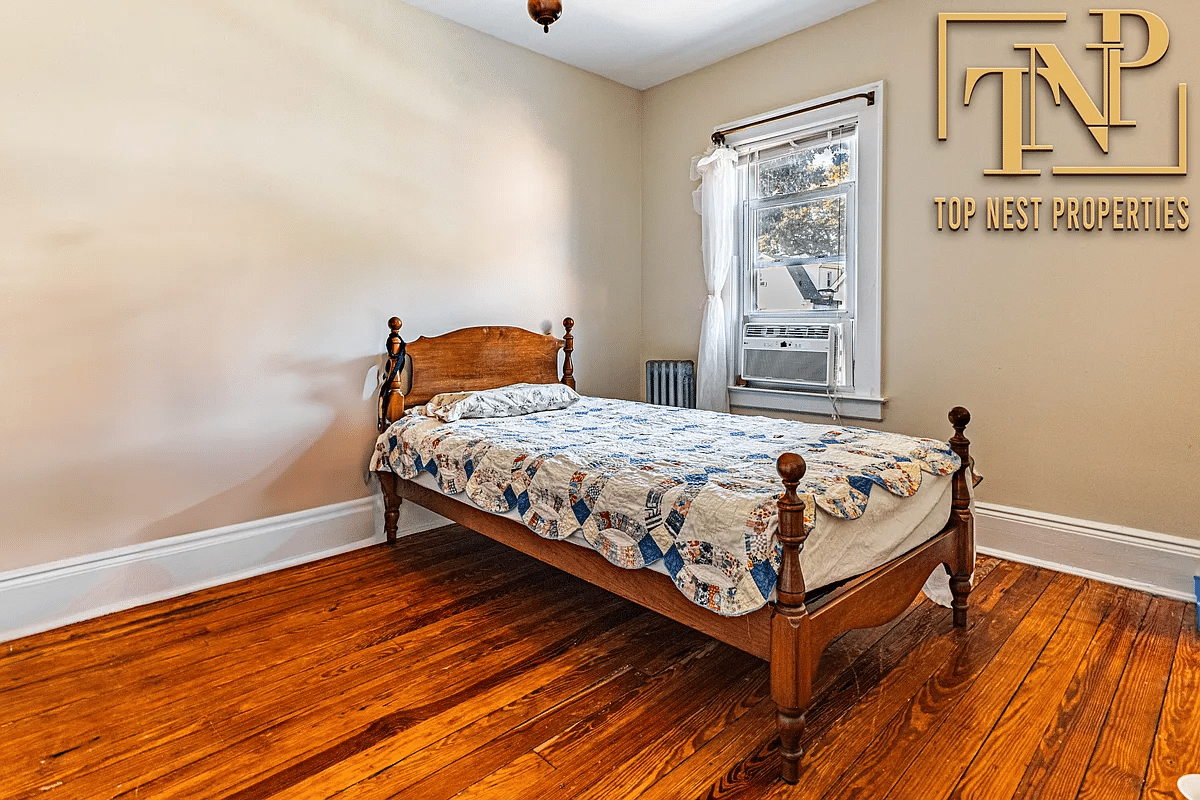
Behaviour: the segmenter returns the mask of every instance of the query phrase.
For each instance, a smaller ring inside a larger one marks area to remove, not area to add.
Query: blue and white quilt
[[[923,474],[946,475],[959,468],[959,459],[945,442],[851,427],[838,427],[584,397],[568,409],[497,419],[471,419],[445,423],[419,415],[403,417],[379,437],[371,468],[413,479],[423,472],[433,475],[445,494],[465,493],[474,504],[491,512],[517,511],[526,526],[544,538],[563,539],[577,532],[612,564],[633,569],[661,561],[681,592],[696,603],[728,617],[747,613],[765,605],[774,588],[780,563],[776,501],[783,488],[774,464],[782,452],[799,452],[809,466],[800,487],[810,530],[818,508],[838,519],[855,519],[863,514],[874,492],[909,498],[919,489]]]

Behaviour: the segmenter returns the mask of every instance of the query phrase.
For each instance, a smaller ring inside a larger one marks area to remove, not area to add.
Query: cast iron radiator
[[[689,360],[653,360],[646,362],[646,402],[652,404],[690,408],[696,408],[694,362]]]

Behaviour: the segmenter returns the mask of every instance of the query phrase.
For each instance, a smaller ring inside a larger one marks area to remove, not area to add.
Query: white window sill
[[[882,421],[882,410],[886,398],[834,393],[832,403],[829,396],[819,393],[737,386],[729,386],[728,390],[730,407],[762,409],[820,415],[832,417],[835,403],[837,417],[877,421]]]

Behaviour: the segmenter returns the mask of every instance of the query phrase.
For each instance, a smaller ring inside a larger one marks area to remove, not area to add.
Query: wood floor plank
[[[265,796],[281,790],[448,709],[480,691],[481,687],[495,685],[641,611],[613,601],[599,616],[571,617],[561,605],[547,609],[545,614],[511,624],[518,639],[505,649],[493,648],[496,639],[485,635],[428,658],[405,659],[405,669],[386,672],[382,662],[375,678],[354,688],[353,692],[324,696],[320,702],[281,718],[264,715],[256,708],[248,708],[231,719],[226,729],[235,739],[202,737],[214,760],[206,764],[194,750],[174,756],[193,759],[185,766],[160,773],[139,788],[165,798],[190,798],[202,791],[225,797]],[[268,756],[271,764],[246,774],[246,764],[259,764]],[[471,682],[463,684],[464,669]],[[540,628],[540,636],[533,636],[533,628]]]
[[[715,797],[755,797],[777,783],[778,761],[773,703],[765,700],[758,703],[736,722],[729,724],[714,737],[698,745],[696,753],[665,772],[659,782],[643,790],[646,797],[669,797],[678,792],[686,793],[685,786],[712,784],[708,791]],[[940,611],[925,598],[918,596],[905,614],[886,624],[872,629],[852,630],[835,639],[823,653],[814,687],[818,707],[825,708],[820,698],[835,685],[842,690],[869,686],[869,679],[862,665],[854,666],[866,653],[873,653],[864,660],[882,667],[889,663],[888,654],[894,655],[904,651],[906,645],[888,647],[882,643],[882,656],[872,649],[886,637],[896,641],[914,640],[926,630],[919,622],[933,619]],[[978,585],[1001,561],[982,558],[976,576]],[[824,719],[827,724],[837,716],[833,712],[817,718],[815,709],[812,717],[818,722],[809,726],[810,735]],[[1007,584],[995,580],[989,587],[996,592],[1002,591]],[[919,609],[919,613],[911,620],[906,616]]]
[[[460,741],[442,742],[414,756],[387,773],[372,777],[372,783],[383,783],[413,798],[438,798],[449,797],[471,785],[479,775],[486,775],[542,743],[562,734],[570,728],[612,706],[621,696],[609,696],[607,692],[581,695],[498,736],[491,719]],[[713,640],[683,628],[654,614],[648,614],[655,625],[655,638],[636,642],[639,652],[629,652],[629,663],[638,665],[628,676],[630,687],[623,694],[646,691],[642,685],[650,678],[666,678],[663,673],[710,652],[718,646]],[[448,755],[463,744],[484,739],[483,745],[446,764]],[[660,645],[664,626],[675,631],[667,648]],[[665,667],[659,659],[664,651],[675,656]],[[391,797],[386,793],[371,793],[370,797]],[[420,781],[411,781],[411,776],[420,776]],[[357,800],[359,794],[347,792]]]
[[[277,588],[287,589],[282,584],[301,586],[306,577],[319,581],[331,579],[339,572],[352,573],[359,567],[371,568],[371,560],[360,558],[361,551],[357,551],[329,569],[308,570],[311,565],[300,565],[240,581],[223,584],[145,605],[58,627],[6,643],[1,665],[16,663],[30,657],[41,663],[56,653],[69,648],[76,648],[82,651],[93,649],[95,641],[109,635],[123,635],[135,632],[143,621],[155,619],[165,614],[185,616],[201,605],[211,609],[223,603],[231,604],[260,591],[266,594]]]
[[[937,704],[924,705],[928,717],[914,717],[913,711],[924,698],[930,684],[942,687],[944,703],[952,704],[957,696],[954,681],[943,677],[948,674],[968,684],[977,665],[980,669],[1006,640],[1053,578],[1042,570],[1025,570],[1006,565],[981,583],[972,594],[973,615],[966,630],[947,628],[942,633],[917,643],[903,661],[885,675],[854,706],[850,713],[844,714],[812,739],[801,771],[806,791],[814,798],[848,788],[852,796],[866,785],[872,795],[890,784],[877,785],[880,763],[887,763],[892,780],[900,772],[916,745],[906,739],[920,740],[921,733],[937,719]],[[768,796],[783,796],[782,786]],[[862,718],[871,718],[872,725],[862,725]],[[880,762],[879,750],[884,750],[885,762]]]
[[[575,721],[578,715],[586,716],[644,680],[645,675],[629,666],[652,647],[665,621],[649,612],[588,642],[571,654],[580,658],[557,660],[558,677],[551,678],[548,670],[529,672],[527,693],[506,704],[496,701],[506,695],[498,692],[482,697],[474,704],[488,711],[458,728],[441,718],[430,719],[427,732],[417,729],[388,740],[343,762],[337,771],[316,776],[291,788],[280,797],[336,796],[346,798],[388,797],[440,770],[469,756],[484,766],[471,767],[474,776],[488,773]],[[371,777],[347,784],[341,776],[345,772]],[[506,693],[521,687],[515,682],[505,688]],[[711,648],[711,640],[700,637]]]
[[[641,760],[640,754],[655,743],[655,736],[647,733],[663,727],[674,729],[709,705],[721,708],[740,707],[745,698],[761,691],[764,667],[761,661],[735,649],[721,645],[650,679],[637,702],[620,702],[576,724],[535,747],[534,751],[558,769],[559,782],[579,790],[595,777],[623,762]],[[692,692],[680,692],[682,687],[694,687]]]
[[[1054,575],[1044,570],[1020,571],[1017,582],[1005,588],[996,602],[976,608],[982,618],[966,635],[954,640],[947,639],[945,648],[928,647],[928,656],[911,660],[887,676],[877,692],[865,699],[825,737],[837,746],[813,749],[811,768],[805,771],[807,791],[815,798],[823,796],[825,800],[845,800],[872,796],[892,787],[879,773],[881,764],[886,764],[897,779],[920,751],[927,734],[949,716],[1044,592]],[[877,724],[865,727],[857,716],[868,713]],[[907,696],[908,702],[896,707]]]
[[[263,639],[246,667],[231,670],[229,666],[242,663],[237,655],[224,653],[214,665],[215,675],[198,674],[197,683],[164,681],[151,661],[147,678],[127,670],[107,671],[96,679],[108,690],[71,685],[85,700],[83,709],[56,707],[43,716],[0,722],[0,732],[32,758],[62,751],[73,753],[70,758],[57,758],[57,778],[67,780],[78,770],[95,771],[98,766],[107,764],[112,753],[125,755],[151,745],[157,748],[197,729],[197,722],[184,726],[168,723],[157,727],[119,709],[131,693],[149,704],[170,702],[175,713],[186,715],[193,709],[208,708],[208,725],[225,717],[221,710],[259,698],[268,699],[310,679],[320,681],[332,670],[351,670],[365,658],[388,658],[407,647],[437,647],[444,630],[476,625],[495,614],[522,607],[534,596],[527,580],[520,577],[495,585],[485,581],[480,592],[473,591],[448,604],[433,598],[430,609],[416,614],[403,610],[378,615],[380,627],[365,624],[365,630],[343,637],[331,636],[324,648],[292,654],[288,642],[302,647],[309,637],[301,630],[291,637]],[[88,732],[102,726],[106,734],[102,741],[92,741]],[[156,680],[161,686],[151,691],[142,684]],[[0,764],[0,781],[5,780],[6,765]],[[86,748],[79,745],[81,738],[89,740]],[[359,627],[350,621],[351,631]]]
[[[455,795],[456,800],[495,800],[499,798],[536,798],[540,800],[566,800],[567,796],[555,783],[554,777],[557,771],[535,752],[528,752],[479,780]]]
[[[934,604],[922,594],[918,594],[906,612],[889,622],[875,628],[851,630],[836,638],[826,649],[821,658],[813,691],[814,696],[819,695],[835,676],[840,674],[880,639],[906,618],[908,614],[923,607],[926,613],[938,613]],[[997,559],[980,556],[974,576],[974,586],[978,588],[1001,562]],[[979,603],[979,595],[973,595],[973,603]]]
[[[806,741],[805,784],[791,788],[778,781],[778,746],[764,663],[461,529],[452,527],[120,613],[26,639],[0,662],[0,791],[4,798],[321,798],[352,800],[467,797],[596,800],[607,798],[741,798],[748,800],[886,796],[938,800],[991,763],[1019,767],[991,790],[1053,799],[1075,785],[1089,798],[1135,798],[1145,774],[1147,798],[1167,797],[1197,742],[1195,618],[1182,604],[1119,590],[1081,589],[1084,581],[1009,562],[980,558],[967,629],[952,629],[948,611],[918,599],[899,618],[876,629],[849,632],[832,642],[822,658]],[[1133,618],[1149,602],[1140,629]],[[1120,602],[1100,602],[1106,590]]]
[[[763,669],[762,661],[722,644],[649,679],[635,693],[621,698],[534,747],[530,753],[520,756],[514,763],[523,763],[535,755],[555,768],[554,773],[545,773],[533,781],[513,770],[510,764],[499,771],[510,778],[501,783],[489,775],[484,784],[499,797],[568,797],[584,788],[613,765],[637,760],[639,754],[655,740],[646,730],[673,729],[707,703],[719,703],[745,691],[745,675]],[[705,686],[705,692],[680,693],[680,686]],[[480,789],[474,784],[463,791],[463,796],[475,796]]]
[[[685,797],[726,798],[761,798],[778,789],[794,797],[803,797],[802,790],[782,783],[779,778],[778,735],[772,732],[776,724],[776,711],[774,703],[765,699],[708,741],[694,753],[637,796],[637,800],[677,800]]]
[[[846,708],[857,710],[867,697],[888,698],[895,703],[908,696],[902,691],[887,693],[875,691],[887,676],[911,680],[925,668],[910,669],[906,663],[915,655],[931,666],[943,662],[962,635],[954,634],[946,608],[922,603],[842,672],[822,680],[809,713],[801,775],[807,796],[818,798],[855,759],[858,751],[842,746],[842,739],[829,733],[843,718],[856,719],[855,714],[845,715]],[[642,798],[669,798],[685,791],[685,787],[708,784],[723,797],[761,797],[778,787],[778,767],[772,717],[771,728],[750,732],[732,725],[730,735],[721,735],[643,793]],[[973,593],[976,609],[973,627],[1000,602],[1020,603],[1025,596],[1030,604],[1050,579],[1006,564],[987,575]],[[879,709],[867,707],[862,713],[875,720],[880,716]],[[742,757],[726,760],[732,746],[741,749]],[[719,772],[711,772],[713,763],[720,766]]]
[[[1084,584],[1083,579],[1057,573],[1033,606],[956,706],[956,713],[944,717],[925,738],[920,752],[903,773],[881,797],[903,800],[909,798],[944,798],[952,793],[995,723],[1026,676],[1038,655],[1077,597]]]
[[[54,646],[47,651],[32,679],[20,660],[0,659],[0,669],[8,683],[0,681],[0,701],[12,710],[12,718],[22,717],[22,693],[39,692],[39,685],[59,678],[68,679],[82,689],[101,690],[107,678],[106,671],[125,671],[147,663],[157,670],[169,669],[170,659],[178,655],[195,667],[194,653],[203,649],[214,636],[235,635],[254,646],[261,646],[268,638],[322,623],[327,615],[365,608],[366,612],[388,601],[387,574],[404,575],[397,566],[384,566],[382,558],[378,570],[368,574],[375,580],[350,580],[364,577],[362,569],[354,573],[336,574],[327,579],[306,581],[299,585],[284,584],[260,597],[249,588],[240,588],[225,596],[187,604],[164,600],[158,613],[140,613],[135,624],[105,623],[104,630],[88,638],[90,648]],[[468,586],[473,578],[485,578],[489,571],[481,568],[478,556],[462,547],[458,552],[447,553],[448,559],[431,564],[428,572],[408,577],[425,589],[445,582]],[[113,649],[104,647],[110,636],[153,635],[157,646],[151,649]],[[236,651],[236,640],[228,640],[223,655]],[[19,681],[19,687],[7,685]]]
[[[595,773],[577,771],[562,783],[576,800],[603,800],[616,797],[636,797],[726,729],[769,698],[769,668],[763,664],[753,669],[725,692],[717,692],[705,697],[700,707],[674,726],[689,735],[663,737],[642,732],[643,745],[635,754],[616,763],[609,763]],[[775,725],[769,721],[759,729],[759,736],[768,735]]]
[[[361,717],[368,731],[379,723],[379,712],[396,706],[382,719],[401,719],[403,724],[383,736],[366,737],[358,730],[331,730],[313,742],[272,772],[251,782],[240,782],[228,797],[257,797],[301,790],[297,796],[312,796],[312,791],[302,789],[311,778],[320,778],[330,766],[341,772],[361,754],[385,751],[392,755],[421,748],[452,735],[488,712],[514,704],[551,685],[567,691],[575,679],[587,684],[614,674],[615,661],[603,650],[614,643],[602,627],[624,617],[608,616],[578,629],[571,627],[557,633],[558,639],[543,638],[524,658],[511,663],[485,658],[472,659],[466,675],[448,676],[446,686],[432,686],[419,695],[374,709],[364,709]],[[506,651],[517,658],[522,654]]]
[[[1080,800],[1137,800],[1142,794],[1149,755],[1152,749],[1170,674],[1163,666],[1170,664],[1173,659],[1183,620],[1184,603],[1157,597],[1152,599],[1146,618],[1135,639],[1131,655],[1116,692],[1098,742],[1090,760],[1079,794]]]
[[[1108,610],[1075,673],[1058,702],[1057,713],[1043,735],[1038,748],[1030,758],[1024,774],[1013,795],[1013,800],[1029,800],[1047,797],[1076,797],[1131,651],[1134,639],[1149,606],[1150,598],[1143,593],[1118,588],[1116,595],[1118,599]]]
[[[140,695],[156,690],[187,693],[189,680],[211,689],[220,684],[230,658],[238,658],[265,667],[274,663],[270,657],[279,641],[304,634],[315,626],[326,624],[333,614],[346,623],[357,618],[359,625],[347,625],[347,638],[360,643],[368,632],[406,615],[412,620],[435,617],[438,613],[464,607],[464,602],[483,604],[524,585],[535,569],[529,564],[516,564],[511,572],[465,570],[462,564],[443,573],[444,581],[471,587],[458,598],[451,594],[431,598],[425,585],[418,606],[390,605],[385,595],[331,597],[299,595],[300,607],[296,608],[297,596],[293,594],[290,603],[277,609],[266,607],[253,620],[227,619],[225,613],[210,613],[207,624],[181,624],[182,634],[165,640],[156,636],[156,647],[133,653],[125,653],[50,677],[41,677],[21,687],[12,687],[0,697],[10,714],[8,721],[17,722],[30,716],[58,713],[69,716],[81,713],[102,720],[125,701],[118,694],[107,692],[115,675],[119,675],[123,685]],[[41,685],[54,677],[68,680],[81,693],[93,698],[83,709],[66,708],[66,697],[59,706],[45,708]],[[157,677],[175,672],[183,664],[178,681],[164,682]],[[149,676],[142,686],[134,684],[142,675]],[[220,649],[210,646],[219,637]]]
[[[1197,630],[1196,606],[1188,603],[1184,616],[1183,626],[1179,639],[1152,753],[1149,762],[1142,796],[1143,800],[1175,800],[1178,796],[1176,786],[1178,778],[1185,774],[1200,774],[1200,634]]]
[[[336,559],[308,563],[218,586],[50,630],[7,643],[0,657],[0,687],[5,686],[12,675],[6,670],[18,668],[25,657],[36,656],[42,678],[49,673],[50,660],[58,653],[74,651],[76,660],[70,662],[77,667],[85,663],[86,654],[94,652],[108,638],[132,635],[158,626],[167,618],[173,623],[170,632],[183,631],[173,624],[200,615],[210,622],[213,611],[243,609],[248,600],[263,601],[276,597],[285,601],[294,591],[328,589],[340,592],[356,582],[351,578],[369,579],[380,572],[397,568],[435,565],[442,559],[468,556],[456,535],[407,537],[397,547],[378,545],[343,554]],[[462,535],[476,539],[470,542],[485,551],[499,552],[503,549],[486,538],[463,531]]]
[[[55,778],[61,780],[85,779],[79,793],[96,795],[112,775],[134,773],[147,782],[220,750],[231,736],[237,741],[280,722],[280,715],[272,710],[279,697],[295,697],[284,719],[304,713],[309,707],[323,703],[351,702],[357,695],[387,696],[390,676],[403,675],[406,669],[416,674],[429,663],[453,663],[474,646],[505,639],[504,631],[467,642],[452,635],[455,630],[470,631],[526,605],[530,596],[515,595],[491,604],[471,603],[468,609],[444,618],[439,625],[399,623],[396,635],[362,646],[330,664],[321,660],[319,654],[312,654],[313,662],[301,673],[280,678],[271,671],[255,672],[249,685],[229,684],[219,703],[208,706],[205,714],[185,716],[182,725],[174,713],[159,723],[144,726],[139,748],[116,747],[118,755],[114,758],[93,743],[72,753],[73,759],[57,759]],[[570,597],[560,597],[557,604],[528,612],[514,631],[527,629],[572,606]],[[348,691],[338,691],[338,681],[330,679],[340,675],[362,675]],[[52,730],[48,741],[65,741],[87,734],[83,732]],[[307,651],[307,637],[294,643]],[[447,652],[445,642],[458,644]],[[136,715],[126,719],[136,723]],[[310,655],[302,651],[297,658]]]
[[[624,669],[536,714],[542,705],[512,704],[437,740],[393,765],[330,795],[305,794],[306,787],[298,786],[299,793],[282,795],[300,799],[315,796],[330,796],[339,800],[374,800],[405,796],[430,800],[451,797],[531,751],[536,744],[560,732],[637,689],[645,682],[647,676],[633,669]],[[513,726],[514,714],[530,714],[520,724]]]
[[[1098,628],[1120,595],[1115,586],[1088,581],[1063,620],[1053,633],[951,795],[954,800],[989,800],[996,797],[1010,797],[1016,788],[1045,731],[1058,715],[1059,704]]]

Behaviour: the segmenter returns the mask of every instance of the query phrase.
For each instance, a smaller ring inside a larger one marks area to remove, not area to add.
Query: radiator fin
[[[689,360],[652,360],[646,362],[646,402],[651,404],[689,408],[696,408],[694,362]]]

